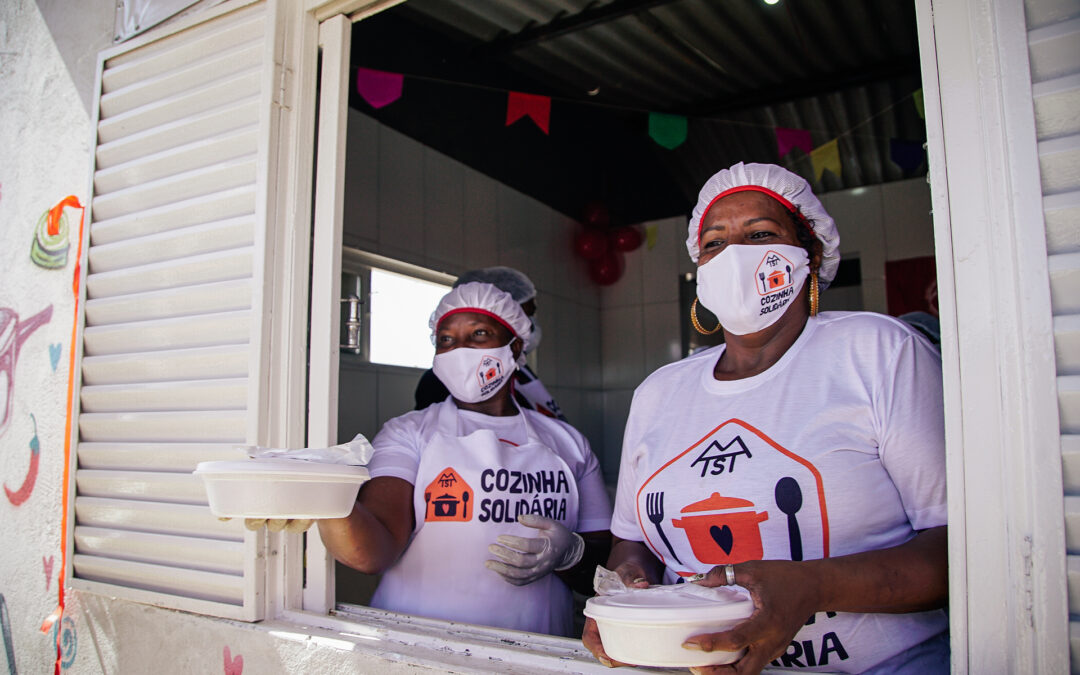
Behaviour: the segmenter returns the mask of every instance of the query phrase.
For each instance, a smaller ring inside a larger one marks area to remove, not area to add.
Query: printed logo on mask
[[[481,389],[481,395],[485,396],[490,392],[498,388],[503,383],[504,367],[500,360],[490,355],[485,355],[481,360],[477,369],[477,375]]]
[[[786,306],[795,294],[793,271],[795,266],[789,259],[773,250],[769,250],[762,259],[755,271],[757,293],[761,296],[760,305],[760,316],[775,311]]]

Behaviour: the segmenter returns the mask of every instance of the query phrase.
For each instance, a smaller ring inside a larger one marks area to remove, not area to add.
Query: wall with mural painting
[[[87,192],[91,120],[67,63],[78,72],[92,72],[90,55],[107,45],[107,35],[68,44],[63,54],[52,37],[52,30],[73,34],[82,26],[103,25],[98,14],[108,3],[87,3],[76,10],[85,16],[67,15],[54,8],[48,22],[35,3],[19,0],[0,4],[0,116],[0,147],[4,148],[4,161],[0,163],[0,486],[0,518],[4,524],[0,556],[0,627],[4,644],[0,672],[41,673],[52,669],[58,640],[62,646],[61,667],[72,667],[78,656],[78,621],[71,615],[42,633],[41,624],[57,605],[58,578],[61,572],[60,509],[70,351],[74,313],[73,276],[76,272],[81,215],[80,201]],[[81,86],[92,91],[92,81]]]

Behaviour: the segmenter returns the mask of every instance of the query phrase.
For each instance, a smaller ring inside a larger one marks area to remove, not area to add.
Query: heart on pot
[[[710,527],[709,533],[714,540],[726,554],[730,554],[734,544],[732,530],[726,525],[719,527],[714,525]]]

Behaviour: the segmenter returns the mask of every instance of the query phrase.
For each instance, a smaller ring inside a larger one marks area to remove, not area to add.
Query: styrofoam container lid
[[[199,463],[193,473],[220,480],[238,479],[247,480],[260,477],[277,480],[295,480],[310,481],[327,480],[337,482],[362,482],[368,479],[369,473],[366,467],[340,464],[321,463],[290,459],[267,458],[260,459],[209,461]]]
[[[702,587],[694,588],[689,584],[675,586],[658,586],[651,588],[634,590],[614,595],[593,597],[586,602],[585,614],[593,619],[640,623],[693,623],[723,620],[735,620],[749,617],[755,608],[748,592],[725,587],[706,589]]]

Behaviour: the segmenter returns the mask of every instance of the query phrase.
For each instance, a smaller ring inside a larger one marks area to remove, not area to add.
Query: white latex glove
[[[557,521],[533,514],[525,514],[518,517],[518,523],[538,530],[536,538],[525,538],[512,535],[498,535],[497,543],[489,545],[489,552],[501,560],[487,560],[484,566],[498,573],[509,583],[519,586],[530,584],[553,571],[560,571],[571,568],[579,562],[584,552],[584,542],[580,535],[569,530]]]

